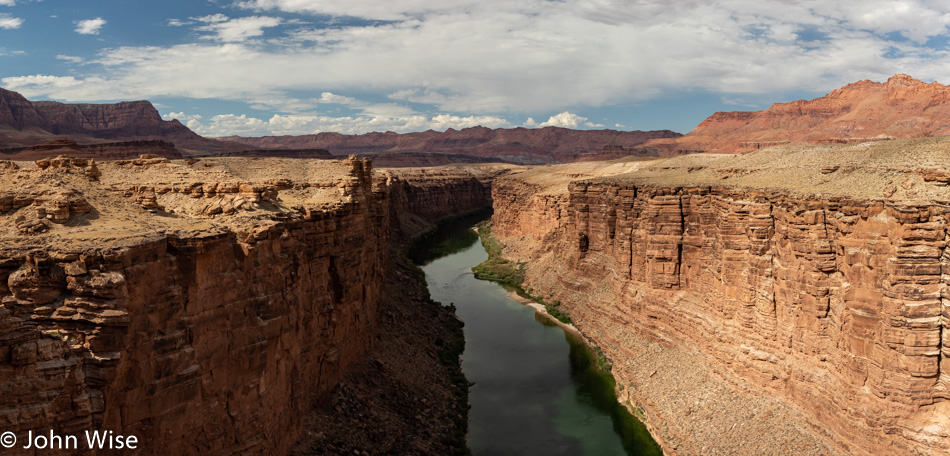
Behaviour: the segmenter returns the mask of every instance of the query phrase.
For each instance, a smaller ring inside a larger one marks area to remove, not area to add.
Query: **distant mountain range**
[[[553,127],[534,129],[521,128],[505,129],[491,129],[483,127],[472,127],[459,130],[451,129],[441,132],[431,130],[423,132],[399,134],[393,132],[350,135],[335,133],[295,136],[272,136],[253,138],[234,136],[216,138],[224,141],[244,144],[257,148],[324,148],[336,155],[385,153],[391,155],[399,153],[448,154],[499,160],[517,163],[552,163],[581,161],[591,159],[617,158],[618,154],[627,155],[650,139],[677,138],[680,134],[668,130],[652,131],[578,130]],[[662,150],[636,150],[640,155],[659,156]]]
[[[950,87],[935,82],[928,84],[906,75],[895,75],[884,83],[861,81],[846,86],[820,98],[776,104],[763,111],[716,112],[685,136],[668,130],[654,131],[575,130],[554,127],[499,129],[479,127],[399,134],[391,132],[350,135],[334,133],[294,136],[204,138],[176,120],[165,121],[148,100],[108,104],[69,104],[47,101],[31,102],[16,92],[0,89],[0,158],[24,158],[53,150],[72,150],[85,155],[115,158],[133,154],[138,146],[165,156],[273,156],[319,158],[351,154],[374,155],[382,166],[408,166],[466,162],[552,163],[609,159],[629,155],[653,157],[702,152],[741,153],[783,143],[837,144],[950,134]],[[75,144],[64,149],[62,144]]]
[[[59,137],[67,137],[81,144],[143,140],[161,140],[169,142],[182,150],[215,151],[230,149],[236,147],[199,136],[176,120],[165,121],[149,101],[135,101],[110,104],[67,104],[49,101],[31,102],[18,93],[0,88],[0,147],[5,149],[31,146],[47,142]]]
[[[350,135],[323,133],[314,135],[250,138],[244,137],[204,138],[176,120],[165,121],[149,101],[136,101],[111,104],[69,104],[47,101],[32,102],[16,92],[0,89],[0,158],[25,158],[48,151],[64,151],[93,156],[99,150],[104,158],[126,157],[133,141],[163,141],[174,145],[177,151],[169,151],[166,144],[149,143],[149,152],[167,156],[273,156],[317,158],[351,154],[376,155],[381,165],[397,166],[442,164],[453,162],[483,162],[550,163],[610,158],[631,154],[659,156],[663,150],[638,148],[647,140],[662,138],[675,138],[681,135],[668,130],[658,131],[573,130],[553,127],[538,129],[492,129],[477,127],[441,132],[431,131],[401,134],[391,132]],[[85,147],[95,143],[97,148]]]

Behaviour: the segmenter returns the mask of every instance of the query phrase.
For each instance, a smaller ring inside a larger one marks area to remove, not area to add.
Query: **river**
[[[485,260],[488,256],[471,227],[477,219],[467,218],[445,224],[410,251],[411,258],[422,266],[432,298],[445,304],[454,303],[459,317],[464,320],[465,350],[462,357],[464,373],[471,382],[468,445],[474,455],[662,455],[661,451],[642,424],[616,401],[613,378],[596,368],[594,356],[582,340],[557,326],[531,308],[509,298],[507,290],[497,283],[475,279],[471,268]]]

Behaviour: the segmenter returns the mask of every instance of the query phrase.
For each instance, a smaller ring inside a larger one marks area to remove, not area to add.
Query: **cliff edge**
[[[768,454],[776,451],[799,454],[950,454],[947,359],[948,252],[950,139],[926,138],[846,145],[776,147],[744,155],[693,155],[655,161],[623,175],[576,175],[569,164],[500,178],[493,186],[495,209],[493,232],[506,243],[505,256],[526,263],[526,285],[546,299],[562,301],[576,325],[611,357],[625,397],[643,408],[658,440],[669,454]],[[570,182],[549,186],[552,172]]]

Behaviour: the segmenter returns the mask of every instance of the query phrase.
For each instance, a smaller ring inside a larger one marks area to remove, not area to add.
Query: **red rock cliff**
[[[901,73],[881,83],[864,80],[850,84],[819,98],[775,104],[765,111],[717,112],[706,119],[693,130],[681,138],[670,140],[653,140],[649,144],[672,150],[684,149],[723,153],[746,152],[780,144],[844,144],[900,138],[940,136],[950,133],[950,124],[946,120],[950,112],[950,87],[934,82],[928,84]]]
[[[687,164],[674,176],[676,165],[658,166],[656,177],[608,178],[573,182],[565,193],[546,194],[539,190],[538,178],[504,177],[493,186],[495,209],[493,232],[508,244],[506,255],[527,263],[526,284],[541,295],[565,302],[578,326],[611,356],[622,384],[633,381],[627,397],[649,404],[660,399],[636,395],[636,382],[651,383],[660,368],[637,377],[637,365],[650,357],[633,340],[638,333],[659,342],[688,348],[722,378],[778,396],[806,414],[813,430],[847,454],[950,454],[950,376],[947,305],[948,219],[947,206],[924,195],[941,195],[941,181],[930,187],[927,175],[905,174],[900,189],[917,197],[909,200],[884,187],[885,198],[864,196],[880,189],[880,185],[865,179],[860,194],[796,192],[773,180],[772,189],[727,186],[729,175],[767,173],[723,158],[709,171]],[[745,417],[730,424],[724,410],[714,418],[727,426],[691,421],[698,408],[688,399],[699,384],[684,385],[683,372],[673,375],[680,399],[654,420],[668,452],[701,453],[717,448],[714,441],[694,441],[708,429],[727,435],[742,424],[747,428],[716,451],[739,451],[743,442],[759,440],[794,447],[771,427],[755,427],[769,419],[749,405]],[[832,167],[825,170],[850,183],[866,170]],[[930,144],[893,152],[909,157]],[[739,406],[735,402],[715,404],[722,409]],[[822,151],[823,156],[841,156],[844,152]],[[861,159],[877,154],[864,148]],[[820,453],[826,451],[799,449],[794,452]],[[708,171],[704,178],[687,177]],[[808,176],[822,175],[816,167]]]
[[[422,207],[416,195],[425,195],[426,203],[447,202],[415,217],[427,221],[488,205],[487,191],[466,172],[439,175],[439,184],[416,191],[415,181],[403,184],[398,176],[374,179],[369,161],[331,162],[283,162],[259,160],[200,162],[197,170],[156,157],[115,163],[89,174],[86,160],[53,159],[37,169],[0,168],[0,178],[30,175],[36,183],[57,175],[53,185],[71,187],[73,198],[53,225],[41,218],[42,232],[17,244],[6,238],[0,260],[0,431],[14,431],[22,438],[28,430],[73,434],[88,429],[104,429],[139,437],[141,454],[283,454],[298,437],[306,411],[332,388],[351,365],[371,348],[376,334],[380,290],[390,249],[390,202],[400,200],[400,207]],[[154,181],[172,174],[242,178],[255,165],[279,163],[288,170],[349,168],[346,175],[308,182],[282,180],[240,184],[199,182],[176,186]],[[30,185],[13,195],[0,195],[3,234],[34,216],[47,214],[44,188]],[[86,238],[76,226],[101,226],[112,236]],[[252,223],[230,222],[226,214],[261,214]],[[138,219],[134,228],[123,228],[122,219]],[[300,194],[309,199],[287,209]],[[109,211],[126,210],[116,217]]]

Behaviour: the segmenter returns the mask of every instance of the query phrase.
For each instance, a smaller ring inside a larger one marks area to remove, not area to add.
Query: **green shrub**
[[[492,237],[490,222],[482,222],[477,225],[477,230],[479,235],[488,255],[488,259],[476,266],[472,268],[476,278],[481,279],[497,281],[515,287],[521,287],[524,281],[524,264],[512,262],[506,259],[502,256],[502,247],[500,243]]]

